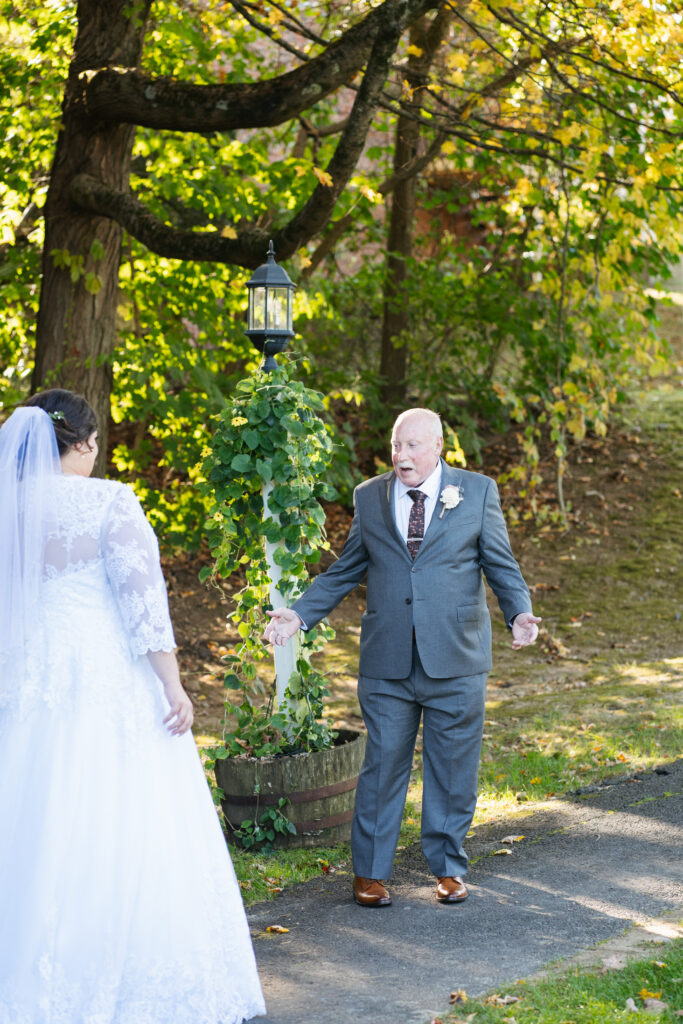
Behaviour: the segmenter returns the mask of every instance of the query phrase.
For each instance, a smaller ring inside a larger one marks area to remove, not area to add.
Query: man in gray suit
[[[528,590],[511,550],[494,480],[482,475],[451,468],[440,458],[443,442],[440,418],[428,409],[409,409],[397,418],[392,435],[393,471],[361,483],[354,493],[355,514],[341,557],[326,570],[290,608],[273,611],[264,638],[283,645],[299,628],[310,629],[325,616],[367,575],[367,602],[361,629],[358,696],[368,735],[365,759],[357,787],[352,834],[355,900],[362,906],[388,906],[392,900],[382,881],[391,875],[419,723],[423,719],[423,795],[421,833],[423,853],[437,880],[436,897],[443,903],[459,903],[468,896],[462,877],[468,868],[463,843],[475,810],[487,675],[491,667],[491,630],[483,576],[494,591],[517,649],[536,641],[540,619],[533,615]]]

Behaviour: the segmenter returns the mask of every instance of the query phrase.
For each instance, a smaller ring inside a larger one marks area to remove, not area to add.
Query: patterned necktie
[[[407,492],[411,498],[413,503],[410,512],[408,526],[408,530],[407,547],[413,559],[415,558],[419,550],[424,535],[425,515],[425,502],[427,495],[420,490],[412,489]]]

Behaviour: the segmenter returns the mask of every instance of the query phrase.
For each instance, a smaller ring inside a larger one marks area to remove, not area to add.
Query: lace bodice
[[[169,613],[166,588],[160,566],[157,540],[136,496],[129,486],[118,482],[74,476],[63,476],[57,481],[54,507],[46,537],[43,562],[43,579],[49,585],[68,575],[86,570],[101,561],[127,633],[131,652],[137,656],[149,651],[172,650],[175,644]]]

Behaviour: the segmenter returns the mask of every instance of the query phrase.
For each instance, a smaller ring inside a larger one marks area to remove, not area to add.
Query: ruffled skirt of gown
[[[0,678],[0,1024],[235,1024],[265,1011],[240,893],[192,736],[170,737],[161,722],[168,708],[161,685],[145,658],[133,658],[101,564],[49,582],[36,622],[32,644]]]

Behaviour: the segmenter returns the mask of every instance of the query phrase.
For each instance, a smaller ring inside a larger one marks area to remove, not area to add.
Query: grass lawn
[[[648,957],[631,963],[621,969],[599,968],[593,970],[577,969],[555,974],[543,980],[528,983],[520,982],[480,999],[455,1002],[452,1012],[432,1020],[430,1024],[541,1024],[634,1024],[639,1021],[654,1020],[667,1024],[683,1019],[683,939],[670,942],[654,944]]]

